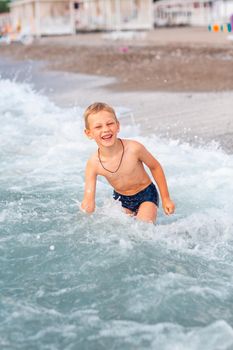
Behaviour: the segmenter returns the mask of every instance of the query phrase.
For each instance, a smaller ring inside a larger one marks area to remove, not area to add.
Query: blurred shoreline
[[[0,54],[19,60],[42,60],[47,62],[47,68],[52,70],[114,77],[118,78],[110,88],[117,91],[160,91],[177,92],[226,91],[233,90],[233,41],[228,40],[228,33],[213,33],[201,28],[175,28],[171,29],[156,29],[150,32],[128,32],[94,33],[79,34],[75,36],[57,37],[46,37],[36,40],[29,46],[16,43],[0,47]]]
[[[178,28],[174,29],[159,29],[146,33],[140,32],[79,34],[74,37],[50,37],[37,40],[30,47],[15,43],[9,46],[0,46],[0,71],[1,77],[32,83],[37,91],[41,91],[60,106],[72,106],[77,105],[84,108],[91,103],[98,100],[105,101],[116,107],[124,107],[127,112],[121,124],[128,124],[132,122],[132,114],[136,123],[141,125],[141,133],[145,135],[156,134],[163,137],[185,141],[196,144],[205,144],[213,140],[219,142],[221,147],[228,153],[233,153],[233,42],[227,39],[227,33],[209,33],[207,29],[195,28]]]

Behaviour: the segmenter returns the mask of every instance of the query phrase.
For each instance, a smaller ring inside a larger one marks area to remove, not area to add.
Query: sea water
[[[92,350],[105,349],[212,350],[216,349],[228,350],[233,349],[233,200],[233,156],[225,154],[216,144],[203,147],[196,147],[176,141],[161,139],[154,135],[146,137],[140,136],[140,129],[132,125],[123,128],[119,136],[133,138],[143,143],[159,159],[165,170],[171,194],[177,208],[174,216],[166,217],[160,208],[156,225],[139,222],[123,213],[119,204],[112,199],[112,189],[103,179],[99,179],[97,187],[97,211],[89,217],[78,210],[83,194],[85,162],[96,146],[83,135],[82,109],[78,108],[61,109],[27,85],[1,79],[0,84],[0,297],[0,349]]]

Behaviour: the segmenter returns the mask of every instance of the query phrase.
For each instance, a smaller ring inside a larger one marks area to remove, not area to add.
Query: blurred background
[[[231,31],[230,25],[232,24],[233,8],[233,0],[156,0],[85,0],[79,1],[67,0],[0,0],[0,27],[2,36],[7,33],[12,35],[18,32],[31,34],[36,36],[47,35],[73,34],[83,31],[136,30],[150,30],[155,27],[168,26],[211,26],[215,26],[213,30]]]

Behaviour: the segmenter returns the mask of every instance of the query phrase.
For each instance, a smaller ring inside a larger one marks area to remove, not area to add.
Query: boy
[[[154,223],[157,215],[157,209],[159,205],[159,197],[155,186],[144,168],[144,163],[150,170],[152,175],[158,186],[164,211],[168,215],[173,213],[175,209],[175,205],[170,198],[164,173],[160,164],[148,151],[143,145],[138,142],[131,140],[124,140],[117,138],[120,127],[120,125],[113,108],[106,104],[97,102],[89,106],[84,113],[85,123],[85,133],[90,139],[94,139],[98,146],[98,150],[91,157],[87,163],[85,177],[85,192],[81,207],[85,212],[90,213],[94,212],[95,206],[96,179],[98,175],[104,176],[114,189],[113,197],[121,202],[122,206],[127,214],[135,215],[137,219],[148,222]]]

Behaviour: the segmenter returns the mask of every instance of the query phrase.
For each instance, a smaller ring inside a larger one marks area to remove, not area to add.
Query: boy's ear
[[[91,133],[89,129],[84,129],[84,132],[89,139],[92,139]]]

